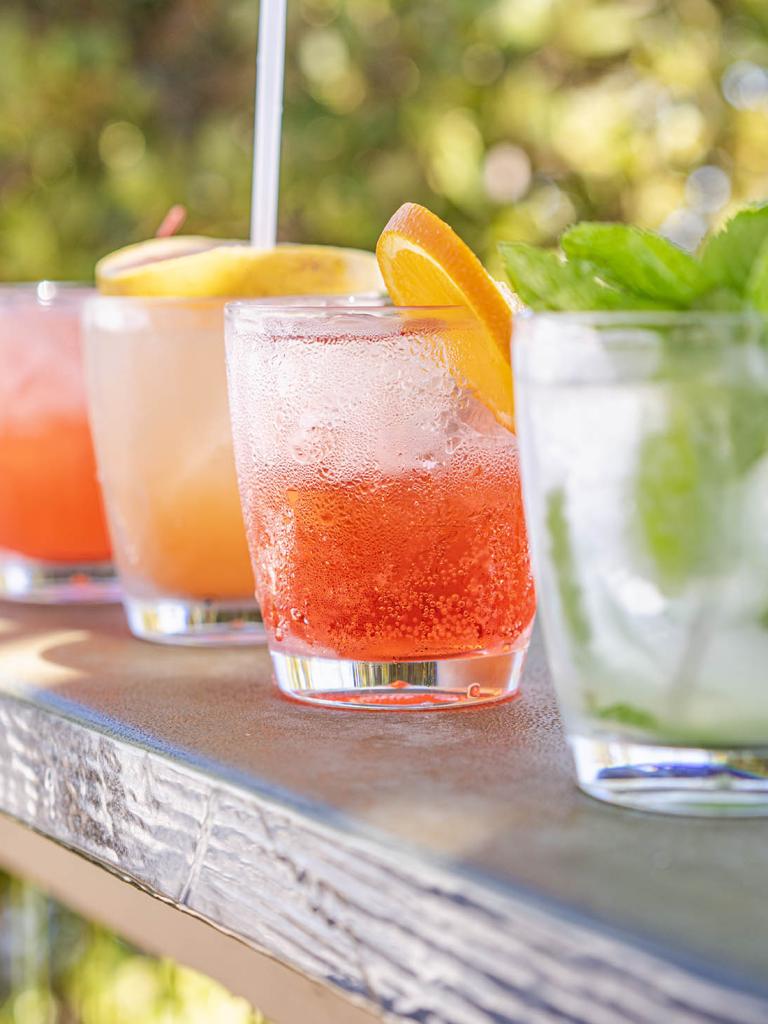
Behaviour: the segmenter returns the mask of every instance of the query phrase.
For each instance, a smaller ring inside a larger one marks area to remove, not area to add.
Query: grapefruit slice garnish
[[[499,422],[509,429],[514,427],[514,406],[510,355],[513,315],[509,302],[472,251],[447,224],[430,211],[418,204],[406,203],[397,210],[384,229],[377,243],[376,253],[385,285],[394,303],[399,306],[459,306],[468,309],[476,319],[480,330],[468,332],[464,337],[451,335],[448,341],[446,357],[454,377],[469,388],[492,411]]]
[[[97,285],[103,294],[143,297],[218,298],[240,298],[297,295],[342,295],[381,291],[382,283],[374,254],[360,250],[316,245],[286,244],[263,250],[252,247],[246,242],[218,240],[199,236],[174,236],[152,239],[123,248],[100,260],[96,268]]]

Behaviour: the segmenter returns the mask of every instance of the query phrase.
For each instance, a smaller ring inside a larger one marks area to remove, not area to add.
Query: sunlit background
[[[243,1000],[231,995],[217,983],[192,970],[145,955],[102,928],[82,920],[29,885],[0,873],[0,1024],[269,1024]]]
[[[689,247],[732,206],[768,196],[768,4],[763,0],[614,0],[290,0],[281,232],[283,238],[370,246],[393,209],[407,198],[426,203],[448,219],[487,259],[500,237],[549,243],[576,217],[620,218],[659,228]],[[151,234],[172,202],[189,206],[189,231],[236,237],[247,234],[257,0],[67,0],[3,0],[0,26],[0,278],[87,278],[98,255]]]

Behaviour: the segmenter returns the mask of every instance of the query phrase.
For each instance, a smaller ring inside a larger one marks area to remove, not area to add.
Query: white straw
[[[286,0],[261,0],[258,43],[251,218],[251,244],[260,248],[270,248],[276,244],[279,183],[285,49],[286,11]]]

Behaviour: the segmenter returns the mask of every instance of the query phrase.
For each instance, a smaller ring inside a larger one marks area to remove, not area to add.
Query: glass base
[[[580,788],[596,799],[636,810],[669,814],[710,817],[739,817],[768,816],[768,748],[713,749],[661,746],[608,738],[572,736],[570,740]]]
[[[163,598],[145,599],[126,596],[123,603],[131,632],[138,638],[152,642],[172,645],[205,646],[250,645],[265,643],[266,638],[260,611],[256,602],[247,600],[231,601],[186,600],[179,598]]]
[[[278,688],[287,696],[311,704],[344,709],[414,711],[430,711],[487,704],[517,695],[526,649],[505,654],[406,662],[372,662],[288,655],[272,650],[271,655]]]
[[[114,603],[120,600],[120,590],[111,562],[82,563],[52,562],[30,558],[10,552],[0,551],[0,599],[34,604]]]

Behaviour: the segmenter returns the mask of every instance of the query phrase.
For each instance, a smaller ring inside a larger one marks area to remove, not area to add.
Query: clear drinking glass
[[[749,316],[688,313],[539,314],[520,323],[515,342],[516,394],[526,506],[548,652],[582,789],[598,798],[637,809],[704,815],[768,814],[768,351],[763,321]]]
[[[253,583],[236,486],[227,404],[223,346],[223,300],[97,297],[88,304],[85,314],[85,347],[92,429],[125,609],[131,631],[139,637],[160,642],[197,644],[263,641],[261,617],[253,595]]]
[[[517,441],[448,370],[452,346],[470,343],[481,327],[462,309],[273,308],[242,302],[227,309],[227,360],[236,462],[249,544],[277,682],[286,694],[315,703],[358,708],[434,709],[490,702],[516,693],[535,608],[519,483]]]
[[[47,282],[0,286],[0,598],[47,603],[117,600],[117,588],[110,560],[110,546],[97,477],[87,413],[80,330],[81,307],[92,291],[82,286]]]
[[[264,630],[257,602],[236,482],[227,398],[224,350],[223,299],[101,297],[89,301],[85,315],[85,340],[91,419],[101,479],[129,626],[137,637],[158,642],[196,645],[264,642]],[[325,297],[302,297],[302,303],[325,303]]]

